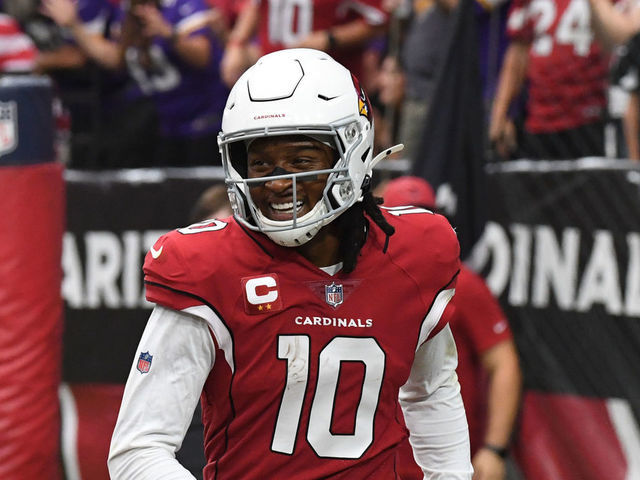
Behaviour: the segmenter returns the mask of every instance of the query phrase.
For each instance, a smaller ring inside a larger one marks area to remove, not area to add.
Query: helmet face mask
[[[292,247],[306,243],[325,225],[331,222],[361,198],[363,185],[371,174],[373,142],[373,123],[370,107],[365,94],[349,71],[322,52],[306,49],[292,49],[272,53],[262,58],[241,77],[231,91],[224,113],[222,131],[219,136],[219,143],[229,195],[236,219],[251,230],[262,232],[281,245]],[[332,146],[335,152],[336,161],[330,169],[294,173],[279,169],[265,177],[247,178],[247,146],[256,138],[304,135]],[[297,184],[319,175],[328,175],[321,199],[308,213],[298,216],[294,207],[292,219],[285,221],[271,220],[262,213],[251,197],[251,188],[271,180],[290,179],[295,200]]]

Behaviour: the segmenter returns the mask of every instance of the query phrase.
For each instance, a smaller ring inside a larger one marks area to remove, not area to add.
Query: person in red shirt
[[[20,73],[31,72],[35,68],[38,52],[33,42],[22,30],[18,22],[12,17],[4,13],[0,13],[0,72],[9,73],[7,72]]]
[[[505,457],[520,402],[521,378],[518,357],[509,324],[498,303],[480,276],[462,264],[456,287],[456,293],[452,301],[455,310],[450,323],[458,353],[458,363],[457,372],[469,426],[472,461],[474,468],[474,480],[496,480],[505,478]],[[419,177],[407,176],[392,180],[382,190],[385,207],[395,207],[406,205],[434,209],[435,195],[429,183]],[[403,480],[422,480],[422,473],[414,464],[409,446],[405,442],[399,454],[399,471]]]
[[[507,159],[518,147],[518,155],[526,158],[539,159],[567,159],[605,155],[604,131],[607,102],[606,95],[609,57],[597,41],[592,25],[590,3],[585,0],[551,0],[542,2],[531,0],[513,0],[507,24],[507,32],[511,41],[506,53],[491,113],[489,136],[498,154]],[[511,102],[518,97],[525,81],[529,83],[523,134],[519,147],[516,142],[515,130],[508,114]]]
[[[388,21],[388,12],[382,6],[382,0],[280,0],[276,1],[258,0],[244,0],[237,20],[227,42],[225,56],[222,63],[222,75],[226,83],[231,86],[248,66],[254,63],[258,56],[286,48],[310,48],[325,51],[346,67],[358,78],[362,79],[362,57],[369,40],[384,32]],[[257,34],[257,45],[249,43]]]

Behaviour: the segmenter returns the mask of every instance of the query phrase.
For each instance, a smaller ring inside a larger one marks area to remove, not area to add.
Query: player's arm
[[[416,352],[414,363],[408,381],[401,389],[399,398],[406,424],[410,432],[410,440],[417,463],[428,479],[470,480],[473,472],[470,460],[470,450],[467,420],[460,393],[460,388],[455,370],[457,365],[457,352],[450,328],[447,324],[441,331],[421,345]]]
[[[528,63],[528,43],[515,40],[511,42],[505,53],[498,84],[491,111],[489,131],[489,139],[501,156],[508,157],[509,153],[515,149],[515,132],[508,116],[509,109],[513,100],[519,95],[525,81]]]
[[[493,448],[504,449],[508,446],[519,407],[521,386],[522,380],[518,357],[513,339],[509,339],[501,342],[488,349],[480,355],[481,362],[488,375],[487,410],[487,426],[484,441],[485,448],[480,448],[474,456],[473,461],[474,468],[481,478],[494,478],[495,472],[501,472],[502,478],[504,474],[504,461]]]
[[[42,5],[42,11],[56,22],[60,26],[69,30],[79,48],[88,56],[104,67],[110,69],[118,69],[123,67],[124,63],[124,56],[120,47],[115,43],[105,38],[100,34],[93,32],[83,24],[78,15],[76,4],[71,0],[43,0]]]
[[[192,475],[177,462],[174,454],[180,447],[198,401],[201,391],[215,359],[214,343],[207,325],[203,320],[177,311],[157,306],[153,311],[140,341],[126,385],[118,418],[111,442],[108,463],[110,475],[113,480],[146,480],[169,479],[173,480],[194,479]],[[137,369],[139,356],[147,351],[152,357],[150,368],[146,374]]]

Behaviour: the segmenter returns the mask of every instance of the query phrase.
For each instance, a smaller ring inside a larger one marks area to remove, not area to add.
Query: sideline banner
[[[213,184],[222,182],[222,167],[204,167],[189,169],[141,169],[97,172],[67,171],[65,177],[67,185],[68,210],[62,262],[63,272],[62,294],[65,301],[66,328],[64,336],[63,379],[68,382],[89,383],[125,383],[137,345],[152,307],[144,298],[142,266],[145,254],[159,236],[172,229],[188,226],[190,213],[200,194]]]
[[[539,162],[521,161],[490,165],[488,178],[490,219],[481,243],[474,253],[472,266],[485,274],[489,287],[498,296],[511,324],[519,351],[525,380],[525,394],[519,434],[516,440],[518,458],[527,478],[563,479],[578,478],[582,480],[640,478],[640,379],[637,367],[640,363],[640,168],[624,162],[593,159],[566,162]]]

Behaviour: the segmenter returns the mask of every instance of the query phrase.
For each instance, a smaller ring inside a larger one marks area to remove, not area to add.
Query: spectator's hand
[[[173,34],[173,27],[164,18],[159,10],[154,6],[147,4],[141,4],[136,6],[133,13],[139,18],[143,26],[142,34],[148,38],[159,37],[169,39]]]
[[[227,43],[220,67],[222,81],[228,86],[232,87],[245,70],[250,66],[250,61],[246,46],[234,43]]]
[[[55,23],[64,28],[70,28],[79,22],[77,10],[76,2],[72,0],[42,0],[40,11],[45,15],[51,18]]]
[[[289,46],[291,48],[309,48],[324,51],[329,51],[329,36],[328,31],[324,30],[312,31],[307,37],[296,43]]]
[[[472,463],[474,470],[473,480],[504,480],[506,474],[505,461],[493,452],[487,449],[481,449],[473,456]]]
[[[391,12],[400,7],[405,3],[405,0],[382,0],[382,6],[387,12]]]
[[[640,31],[640,5],[636,4],[630,9],[629,14],[632,23],[637,31]]]
[[[516,131],[514,124],[509,118],[498,120],[492,120],[489,129],[489,137],[490,143],[495,151],[501,157],[505,159],[509,158],[510,154],[514,152],[517,148]]]
[[[226,18],[222,11],[219,9],[214,7],[209,10],[208,16],[208,22],[209,27],[220,41],[224,43],[229,35],[229,31]]]

